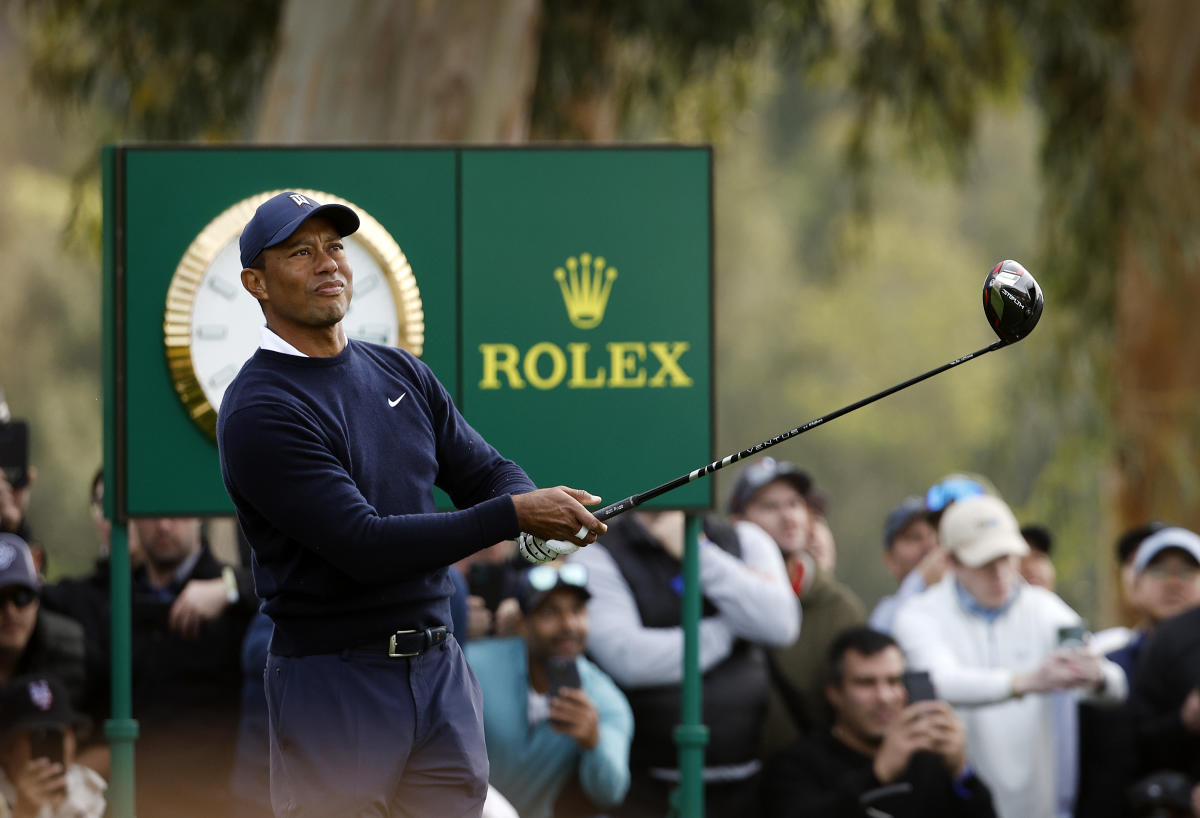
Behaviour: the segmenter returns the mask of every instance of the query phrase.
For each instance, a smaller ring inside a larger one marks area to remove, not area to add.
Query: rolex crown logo
[[[605,258],[584,252],[580,254],[578,259],[569,256],[564,267],[555,268],[554,276],[559,283],[570,322],[579,329],[592,329],[602,322],[613,281],[617,276],[617,269],[606,265]]]

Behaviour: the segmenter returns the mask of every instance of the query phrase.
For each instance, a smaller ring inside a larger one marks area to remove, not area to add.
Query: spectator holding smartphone
[[[905,688],[905,658],[892,637],[867,627],[855,627],[842,632],[830,646],[826,694],[834,712],[833,727],[799,739],[772,760],[766,774],[766,814],[783,818],[846,818],[887,814],[898,818],[926,816],[945,818],[990,818],[995,815],[989,790],[967,762],[965,730],[961,721],[947,703],[929,698],[919,701],[915,684],[911,693]]]
[[[522,575],[517,598],[521,609],[516,638],[471,641],[465,646],[467,658],[483,691],[485,740],[491,765],[489,783],[511,802],[523,818],[594,814],[622,803],[630,784],[629,751],[633,733],[633,717],[628,701],[611,679],[582,655],[588,637],[588,569],[580,563],[534,565]]]
[[[53,676],[29,675],[17,678],[0,690],[0,815],[4,818],[99,818],[105,813],[104,781],[96,772],[74,762],[78,730],[87,727],[87,719],[74,712],[64,686]]]
[[[1019,558],[1030,550],[1009,507],[998,496],[980,495],[958,500],[947,508],[939,522],[939,540],[950,556],[951,576],[921,595],[908,601],[897,614],[894,632],[912,667],[929,671],[939,695],[956,708],[967,727],[968,755],[993,791],[997,813],[1006,818],[1055,815],[1062,807],[1060,787],[1075,780],[1057,770],[1054,691],[1072,691],[1072,695],[1111,705],[1124,700],[1128,688],[1121,667],[1083,647],[1060,647],[1060,629],[1081,625],[1080,616],[1052,592],[1026,583],[1019,574]]]

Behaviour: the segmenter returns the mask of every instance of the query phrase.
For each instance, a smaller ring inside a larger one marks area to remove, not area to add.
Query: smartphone
[[[903,674],[902,680],[908,695],[908,703],[912,704],[917,702],[933,700],[937,698],[930,674],[924,671],[908,671]]]
[[[548,694],[552,697],[557,696],[562,688],[571,688],[580,689],[582,685],[576,662],[573,658],[559,657],[555,656],[547,659],[545,668],[548,684]]]
[[[505,595],[505,566],[483,563],[474,563],[469,568],[467,578],[470,593],[482,597],[485,605],[490,611],[495,612]]]
[[[28,423],[23,420],[13,420],[0,425],[0,466],[6,479],[13,488],[23,488],[28,482]]]
[[[53,763],[63,764],[64,760],[65,737],[63,729],[58,726],[49,726],[34,729],[30,731],[31,752],[31,758],[46,758]]]
[[[1067,626],[1058,628],[1058,645],[1062,648],[1081,648],[1086,646],[1087,634],[1087,629],[1083,624]]]

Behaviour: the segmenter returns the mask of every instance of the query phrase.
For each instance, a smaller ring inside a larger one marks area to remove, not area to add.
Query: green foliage
[[[623,135],[638,134],[643,138],[661,138],[670,135],[690,141],[721,140],[735,117],[747,107],[761,77],[759,60],[764,50],[779,47],[792,58],[809,64],[829,49],[831,28],[822,0],[795,0],[789,3],[725,0],[667,0],[655,3],[548,0],[544,6],[538,77],[532,107],[533,130],[544,138],[575,139],[587,137],[572,114],[580,103],[608,95],[615,96]]]
[[[961,177],[967,148],[972,144],[983,101],[1011,89],[1020,61],[1010,4],[990,2],[953,2],[934,0],[867,0],[853,30],[847,34],[857,42],[851,57],[849,86],[859,108],[847,149],[852,166],[862,171],[870,167],[869,140],[885,110],[901,125],[913,154],[926,161],[944,162]]]
[[[68,210],[72,190],[66,178],[18,162],[5,167],[0,177],[6,191],[5,292],[20,296],[0,299],[0,344],[6,351],[2,386],[14,416],[28,420],[31,433],[31,463],[37,470],[29,513],[35,537],[47,547],[53,573],[81,571],[94,555],[96,546],[87,516],[88,480],[100,462],[100,417],[99,280],[87,262],[60,249],[59,230],[62,214]]]
[[[1144,143],[1136,137],[1128,96],[1133,15],[1127,0],[1033,2],[1029,0],[868,0],[855,28],[864,43],[853,66],[851,89],[859,101],[858,117],[849,146],[849,158],[861,181],[873,166],[869,140],[882,115],[901,126],[910,138],[910,153],[923,159],[942,160],[959,176],[966,151],[975,143],[978,119],[988,101],[1027,90],[1041,116],[1042,215],[1036,268],[1053,272],[1039,278],[1049,300],[1069,319],[1060,335],[1102,359],[1112,324],[1115,276],[1123,230],[1147,215],[1146,202],[1138,198]],[[1046,364],[1056,378],[1069,382],[1082,373],[1057,359]],[[1105,384],[1089,381],[1069,385],[1100,390]]]
[[[1147,151],[1191,157],[1188,128],[1146,135],[1134,102],[1131,0],[663,0],[657,3],[545,0],[531,119],[538,138],[575,139],[587,136],[587,105],[607,104],[623,138],[718,142],[720,452],[739,448],[982,345],[979,317],[959,305],[973,303],[987,265],[1006,256],[1027,262],[1047,292],[1047,316],[1030,341],[894,398],[780,449],[813,468],[833,490],[835,528],[853,561],[876,567],[877,519],[893,501],[951,470],[989,473],[1018,508],[1061,530],[1068,575],[1083,572],[1080,554],[1098,539],[1089,526],[1110,426],[1105,411],[1118,246],[1130,232],[1151,246],[1165,224],[1175,252],[1200,256],[1192,229],[1200,200],[1171,212],[1155,211],[1143,192]],[[114,140],[219,140],[240,136],[274,53],[285,0],[17,0],[30,82],[40,95],[87,124],[89,165],[68,201],[95,214],[94,146]],[[53,401],[49,388],[79,389],[94,381],[71,368],[95,355],[70,332],[53,341],[17,314],[14,325],[55,350],[32,365],[76,377],[67,386],[49,378],[36,405]],[[22,283],[45,314],[66,315],[73,305],[46,277]],[[15,168],[25,197],[61,202],[61,179]],[[53,272],[80,282],[95,287],[94,271],[65,260]],[[95,248],[98,221],[75,221]],[[1158,165],[1182,177],[1196,170],[1183,161]],[[869,597],[886,586],[877,568],[864,590]]]
[[[897,162],[881,162],[874,177],[875,207],[870,223],[857,221],[852,208],[853,184],[837,161],[856,114],[852,98],[804,90],[799,76],[780,78],[780,96],[761,102],[737,140],[719,148],[717,157],[718,453],[733,451],[836,409],[987,344],[994,340],[979,310],[979,291],[990,265],[1006,255],[1024,259],[1032,251],[1037,199],[1034,122],[1027,108],[984,114],[980,147],[964,156],[962,185]],[[830,520],[841,551],[839,574],[870,604],[894,586],[880,560],[883,515],[905,495],[919,493],[949,471],[976,471],[992,477],[1008,501],[1022,505],[1047,455],[1037,435],[1010,437],[1014,390],[1042,338],[1033,339],[928,381],[776,447],[775,456],[801,463],[832,498]],[[904,150],[905,132],[884,125],[875,136],[875,147],[887,156]],[[723,498],[737,473],[720,473]]]
[[[270,63],[282,4],[280,0],[174,0],[166,4],[139,0],[25,0],[23,18],[31,79],[36,90],[66,108],[87,100],[108,116],[110,122],[99,135],[99,143],[116,139],[187,140],[196,138],[221,139],[236,135],[246,109]]]

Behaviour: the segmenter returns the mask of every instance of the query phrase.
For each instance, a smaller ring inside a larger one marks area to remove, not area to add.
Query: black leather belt
[[[361,645],[355,648],[356,651],[364,651],[376,654],[380,652],[391,658],[405,658],[418,656],[435,646],[445,643],[449,635],[447,627],[439,626],[422,630],[398,630],[391,634],[386,641]]]

